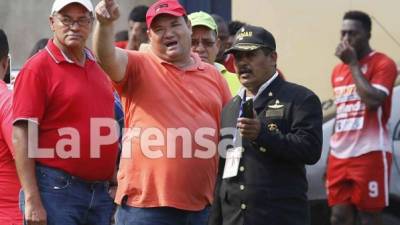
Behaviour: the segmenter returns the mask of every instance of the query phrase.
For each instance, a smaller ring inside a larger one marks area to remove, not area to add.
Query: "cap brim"
[[[253,51],[258,49],[262,47],[269,47],[267,46],[257,44],[249,43],[239,43],[241,44],[237,44],[230,48],[225,51],[224,54],[227,54],[239,51]]]
[[[199,22],[197,23],[195,22],[194,24],[192,21],[191,25],[192,23],[192,27],[199,26],[203,26],[209,28],[211,30],[216,30],[215,27],[211,26],[211,25]]]

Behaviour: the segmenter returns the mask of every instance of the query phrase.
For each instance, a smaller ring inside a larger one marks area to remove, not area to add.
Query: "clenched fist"
[[[95,9],[96,15],[96,17],[100,24],[107,24],[111,23],[116,20],[120,17],[119,6],[115,0],[101,0],[97,5]]]
[[[348,64],[355,64],[358,62],[356,50],[350,45],[348,41],[344,41],[340,43],[339,44],[336,49],[335,54],[337,57],[341,59],[343,63]]]

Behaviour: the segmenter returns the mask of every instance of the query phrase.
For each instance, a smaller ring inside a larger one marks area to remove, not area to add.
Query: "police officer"
[[[322,113],[320,101],[313,92],[302,86],[285,81],[276,69],[277,58],[276,45],[273,35],[262,27],[247,25],[238,31],[233,46],[225,52],[232,53],[236,60],[235,65],[239,80],[243,87],[238,94],[225,107],[222,113],[222,128],[237,128],[235,134],[222,136],[222,141],[233,143],[225,149],[226,157],[221,157],[214,204],[211,212],[209,224],[214,225],[278,225],[302,225],[310,223],[306,196],[307,186],[305,164],[315,164],[319,159],[321,154],[322,140]],[[249,111],[247,107],[251,107],[249,115],[245,115],[244,111]],[[252,106],[248,103],[249,99],[254,102]]]

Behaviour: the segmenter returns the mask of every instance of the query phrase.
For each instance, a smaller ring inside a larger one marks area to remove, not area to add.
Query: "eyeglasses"
[[[62,24],[68,27],[70,27],[74,25],[76,23],[80,26],[87,26],[92,22],[92,18],[88,17],[82,17],[77,20],[74,20],[69,17],[63,16],[64,17],[60,17],[56,16]]]

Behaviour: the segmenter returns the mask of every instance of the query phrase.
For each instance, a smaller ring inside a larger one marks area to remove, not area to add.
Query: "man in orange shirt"
[[[125,133],[118,180],[118,187],[115,201],[119,205],[116,216],[116,224],[144,224],[203,225],[207,223],[209,207],[212,201],[217,169],[217,159],[216,146],[218,142],[219,125],[222,108],[231,97],[227,83],[213,65],[202,62],[198,55],[191,53],[191,25],[184,8],[175,0],[161,0],[150,6],[146,16],[147,32],[150,42],[150,50],[145,52],[128,51],[112,46],[114,22],[119,18],[119,9],[115,0],[103,0],[95,7],[98,21],[94,35],[94,49],[100,63],[112,80],[121,97],[125,112],[125,124],[128,129]]]

